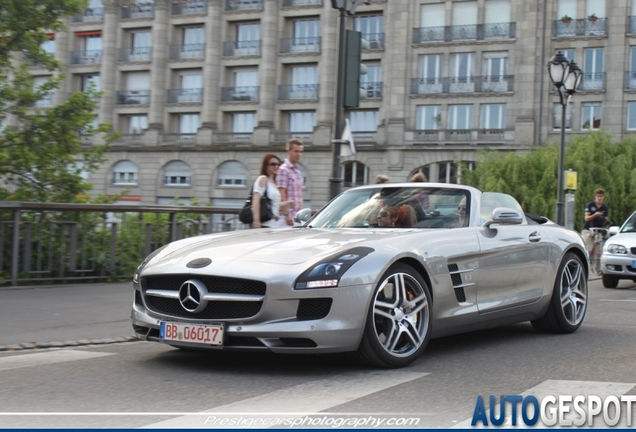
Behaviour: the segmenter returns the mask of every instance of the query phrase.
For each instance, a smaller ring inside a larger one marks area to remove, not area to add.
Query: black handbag
[[[260,219],[261,223],[266,222],[273,219],[272,207],[271,202],[267,195],[267,185],[266,185],[264,194],[261,196],[260,207]],[[239,220],[246,224],[253,224],[252,202],[253,192],[253,187],[249,196],[239,214]]]

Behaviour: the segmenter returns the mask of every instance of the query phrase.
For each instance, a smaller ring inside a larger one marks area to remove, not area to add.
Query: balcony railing
[[[588,17],[583,19],[572,19],[566,22],[559,20],[554,20],[554,35],[557,37],[583,36],[606,35],[607,31],[606,25],[607,23],[607,18],[597,18],[591,21]]]
[[[321,45],[321,37],[300,37],[298,38],[289,38],[281,39],[281,53],[320,53]]]
[[[244,86],[240,87],[221,87],[221,101],[227,102],[228,101],[258,101],[259,97],[259,86]]]
[[[516,22],[508,22],[506,23],[495,23],[468,25],[463,25],[415,28],[413,32],[413,43],[449,42],[463,40],[480,40],[503,39],[511,39],[516,37]]]
[[[225,11],[236,11],[257,10],[263,10],[263,0],[226,0],[226,4]]]
[[[381,50],[385,48],[384,40],[385,34],[383,33],[367,33],[362,35],[362,38],[367,41],[369,45],[368,50]]]
[[[282,6],[285,7],[311,6],[320,6],[324,3],[323,2],[322,0],[282,0]]]
[[[125,91],[117,91],[117,104],[120,105],[143,104],[148,104],[150,96],[150,90],[129,90]]]
[[[305,84],[301,85],[278,85],[278,100],[317,100],[319,95],[319,84]]]
[[[146,18],[150,19],[154,17],[154,3],[138,3],[136,4],[132,4],[126,7],[121,7],[121,19],[137,19]]]
[[[255,41],[246,41],[224,42],[223,45],[223,56],[260,56],[261,52],[261,41],[253,40]]]
[[[377,131],[353,131],[352,133],[353,139],[356,144],[365,143],[373,143],[377,142]]]
[[[151,60],[152,54],[152,47],[133,47],[131,48],[120,48],[119,51],[118,62],[147,62]]]
[[[308,131],[309,132],[273,132],[269,140],[273,143],[285,143],[289,140],[293,138],[297,138],[303,140],[304,144],[311,143],[313,135],[313,133]]]
[[[605,88],[605,73],[583,73],[583,79],[581,87],[581,90],[593,91],[604,90]]]
[[[207,14],[207,1],[188,1],[184,3],[172,3],[171,10],[171,15],[186,15]]]
[[[186,45],[176,45],[170,46],[169,58],[173,60],[194,59],[203,59],[205,55],[205,44],[188,44]]]
[[[506,133],[506,129],[431,129],[427,130],[417,130],[413,131],[412,142],[435,143],[447,141],[452,142],[483,141],[492,142],[500,142],[507,141]]]
[[[157,205],[77,204],[10,202],[0,202],[2,221],[0,225],[0,237],[3,241],[3,246],[0,250],[0,285],[32,285],[60,283],[112,281],[116,279],[129,280],[135,267],[154,250],[172,241],[209,233],[245,229],[245,225],[237,220],[238,209],[203,206],[192,207]]]
[[[625,74],[625,89],[636,89],[636,71],[627,71]]]
[[[232,132],[214,132],[214,143],[235,144],[252,144],[252,133]]]
[[[89,8],[85,10],[81,13],[74,15],[72,20],[74,23],[87,22],[102,22],[104,19],[104,8],[102,7],[100,8]]]
[[[360,86],[366,93],[367,98],[381,98],[382,94],[383,82],[363,82]]]
[[[513,91],[514,76],[510,75],[502,75],[500,76],[485,76],[463,77],[427,78],[413,78],[411,81],[411,94],[432,94],[455,93],[501,92]]]
[[[121,134],[119,139],[117,141],[122,142],[128,144],[141,144],[143,135],[140,133],[131,133],[127,134]]]
[[[164,133],[163,136],[163,143],[187,144],[195,144],[196,140],[196,133]]]
[[[101,64],[102,56],[102,50],[87,50],[85,51],[77,51],[71,52],[71,64]]]
[[[188,88],[186,89],[171,89],[167,90],[167,103],[202,103],[203,88]]]

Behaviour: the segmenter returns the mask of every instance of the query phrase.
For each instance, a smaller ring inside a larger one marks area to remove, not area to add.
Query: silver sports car
[[[407,183],[366,186],[350,189],[339,195],[313,216],[308,208],[295,215],[302,227],[233,231],[178,240],[155,251],[143,261],[134,274],[134,302],[131,315],[134,330],[138,337],[186,349],[267,350],[278,353],[307,353],[356,352],[361,359],[380,367],[403,367],[418,357],[424,350],[430,338],[527,321],[541,332],[571,333],[579,328],[586,312],[588,259],[580,234],[554,224],[544,218],[525,214],[515,199],[506,194],[482,192],[467,186],[430,183]]]
[[[636,282],[636,211],[625,221],[621,227],[610,227],[610,234],[616,234],[608,239],[605,243],[601,257],[601,265],[602,281],[605,288],[616,288],[620,279],[624,279],[631,280]]]

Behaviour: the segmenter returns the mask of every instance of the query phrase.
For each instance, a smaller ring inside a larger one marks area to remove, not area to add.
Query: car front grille
[[[329,314],[333,300],[332,298],[317,298],[313,299],[300,299],[296,316],[299,321],[304,320],[313,320],[325,318]]]
[[[200,275],[178,274],[174,275],[164,275],[141,277],[141,285],[146,307],[154,312],[171,317],[207,320],[219,320],[248,318],[256,315],[262,307],[262,301],[245,301],[223,300],[209,301],[205,309],[196,313],[190,312],[184,309],[178,298],[169,298],[146,294],[148,290],[174,291],[176,295],[183,283],[194,278],[205,285],[208,293],[264,296],[266,292],[266,286],[264,282],[245,279]]]

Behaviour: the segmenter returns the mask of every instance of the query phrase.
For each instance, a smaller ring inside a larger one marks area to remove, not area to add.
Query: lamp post
[[[558,170],[558,178],[556,210],[556,223],[564,227],[564,173],[566,110],[572,96],[580,87],[583,77],[583,72],[574,61],[568,60],[560,51],[549,60],[547,65],[550,78],[557,90],[562,108],[561,115],[561,135],[559,159]]]

